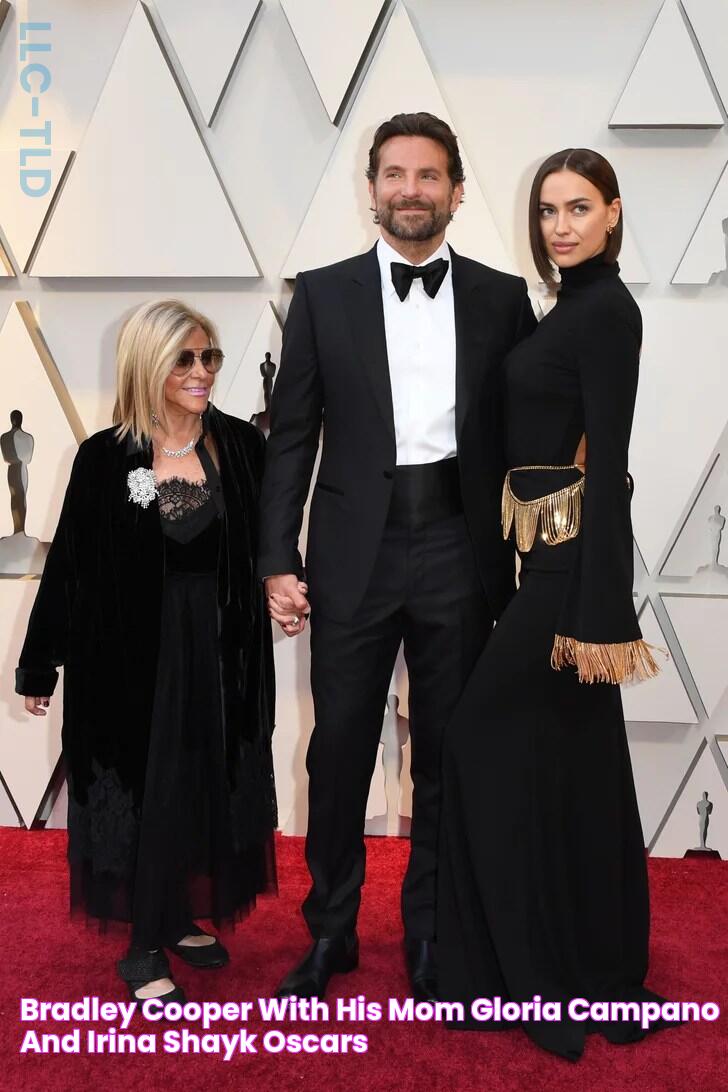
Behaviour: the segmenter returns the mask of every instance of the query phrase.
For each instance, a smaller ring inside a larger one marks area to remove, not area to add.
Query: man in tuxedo
[[[315,943],[283,982],[278,995],[323,996],[332,973],[351,971],[359,963],[356,922],[365,870],[364,814],[393,666],[402,641],[410,680],[411,770],[414,786],[410,857],[402,891],[405,955],[414,997],[435,998],[435,899],[441,741],[449,716],[496,619],[515,590],[513,550],[501,541],[500,495],[504,474],[500,369],[505,353],[536,326],[524,281],[458,255],[445,242],[446,228],[462,200],[464,175],[456,137],[446,123],[427,113],[400,114],[378,127],[369,156],[369,193],[382,236],[370,252],[298,276],[285,327],[279,376],[273,394],[263,490],[259,573],[265,581],[270,613],[290,637],[303,631],[310,608],[312,689],[316,721],[308,750],[309,812],[306,857],[313,883],[302,909]],[[305,573],[297,542],[323,423],[323,450],[311,507]]]

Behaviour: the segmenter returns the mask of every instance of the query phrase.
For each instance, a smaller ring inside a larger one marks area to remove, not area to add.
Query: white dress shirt
[[[406,300],[400,301],[392,282],[390,264],[394,261],[412,265],[380,236],[377,245],[377,255],[380,264],[386,341],[393,403],[397,457],[397,465],[423,464],[454,457],[457,453],[455,415],[456,383],[456,342],[452,277],[452,256],[445,241],[422,265],[443,257],[450,265],[434,300],[426,294],[421,277],[415,279]]]

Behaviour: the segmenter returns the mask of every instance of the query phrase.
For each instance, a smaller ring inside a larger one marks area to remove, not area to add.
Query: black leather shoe
[[[284,978],[276,994],[279,999],[294,995],[299,997],[323,999],[331,976],[336,973],[347,973],[357,968],[359,960],[359,945],[356,933],[316,940],[302,961]]]
[[[434,940],[405,940],[406,963],[411,987],[411,996],[417,1001],[437,1001],[437,981]]]
[[[210,969],[224,967],[229,961],[229,953],[216,937],[213,943],[199,946],[185,945],[179,943],[167,945],[168,949],[173,952],[191,966],[200,969]],[[187,935],[209,935],[195,925],[191,923],[180,939]]]

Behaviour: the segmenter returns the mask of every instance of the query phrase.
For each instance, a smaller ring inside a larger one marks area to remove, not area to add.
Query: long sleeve
[[[496,373],[492,383],[497,384],[493,393],[489,393],[490,408],[484,392],[480,412],[480,420],[488,420],[488,428],[492,436],[491,463],[496,471],[497,480],[502,481],[507,468],[505,429],[505,375],[502,367]],[[499,589],[497,597],[491,595],[495,619],[497,622],[516,591],[516,559],[515,544],[513,539],[502,539],[498,546],[501,556]],[[514,309],[516,315],[510,350],[532,334],[538,325],[528,293],[526,280],[521,277],[519,298]]]
[[[643,678],[655,675],[658,669],[640,632],[633,601],[633,544],[630,511],[631,490],[628,474],[628,451],[637,387],[641,338],[641,316],[631,297],[613,294],[595,297],[585,309],[575,335],[587,449],[585,486],[579,549],[559,622],[552,659],[554,668],[575,664],[581,681],[622,682],[633,676]]]
[[[271,401],[271,432],[268,440],[261,501],[261,535],[258,569],[260,577],[289,573],[303,573],[298,543],[304,508],[317,451],[323,411],[323,396],[318,366],[316,347],[304,275],[299,274],[284,329],[281,362]]]
[[[260,429],[255,426],[255,440],[251,460],[255,493],[259,498],[262,485],[266,454],[267,441],[265,435]]]
[[[520,308],[513,343],[514,346],[526,337],[530,335],[538,325],[528,293],[527,282],[521,277],[522,293]]]
[[[58,669],[65,661],[70,623],[78,577],[77,543],[82,515],[82,497],[84,489],[86,450],[82,444],[75,458],[56,531],[52,541],[29,620],[26,636],[16,671],[16,692],[28,696],[49,696],[53,694],[58,680]]]

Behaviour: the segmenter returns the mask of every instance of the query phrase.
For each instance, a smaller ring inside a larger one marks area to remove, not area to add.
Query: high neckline
[[[559,294],[569,293],[587,286],[599,280],[618,277],[620,270],[618,262],[607,263],[604,259],[605,252],[603,251],[576,265],[560,269],[561,283]]]

